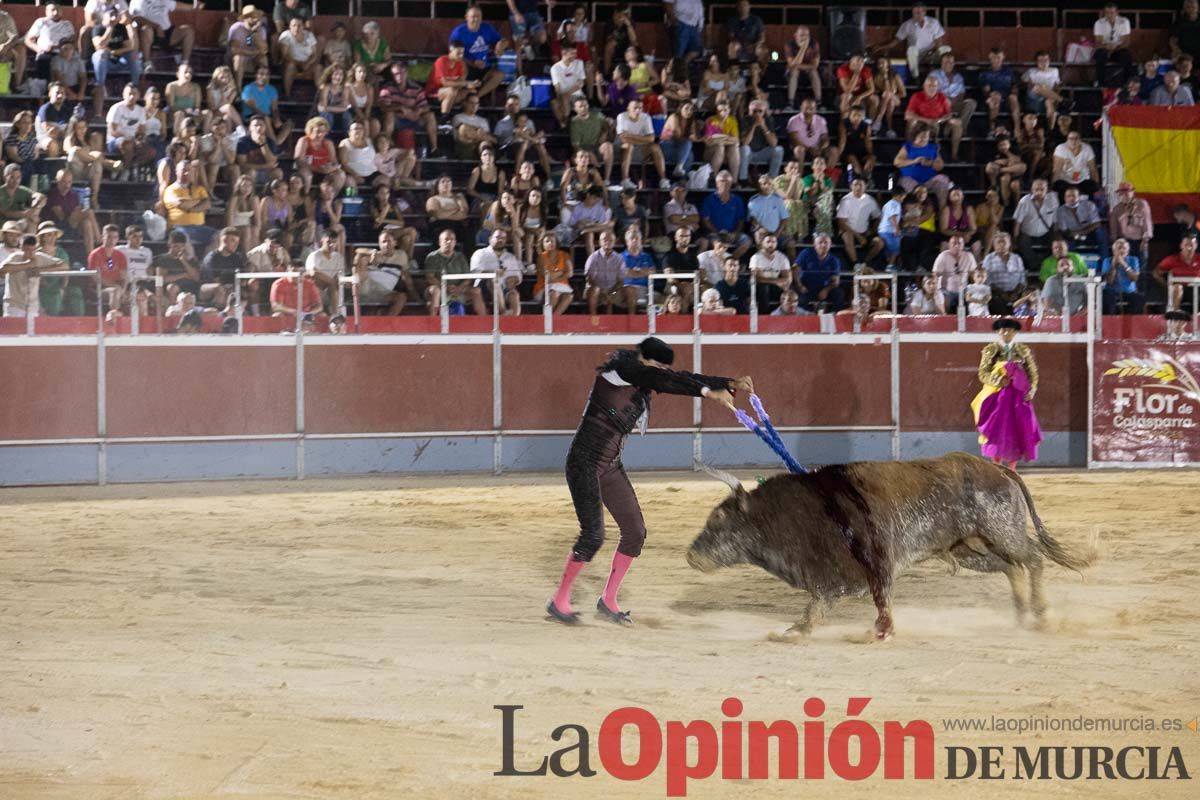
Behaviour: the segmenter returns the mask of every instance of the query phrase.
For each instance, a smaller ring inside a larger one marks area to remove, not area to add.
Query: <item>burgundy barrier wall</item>
[[[275,434],[295,432],[295,351],[291,346],[243,344],[197,344],[163,346],[105,345],[108,434],[115,437]],[[305,346],[304,417],[307,434],[493,430],[492,344],[362,344],[348,341]],[[742,343],[703,344],[703,373],[751,376],[780,426],[887,426],[891,420],[891,348],[885,339],[879,344],[765,342],[748,337]],[[0,439],[42,439],[96,436],[96,352],[93,346],[32,346],[8,342],[0,348],[0,377],[5,387],[5,402],[0,405]],[[614,344],[567,339],[563,344],[505,344],[501,350],[503,430],[573,430],[596,367]],[[900,423],[903,431],[971,431],[970,401],[979,388],[976,373],[982,343],[906,341],[900,344]],[[1042,426],[1049,431],[1086,431],[1086,347],[1081,343],[1032,343],[1042,375],[1036,403]],[[652,417],[654,427],[691,427],[693,411],[689,403],[663,402]],[[703,425],[725,427],[732,423],[726,414],[705,404]],[[678,344],[676,363],[685,370],[693,366],[691,344]]]
[[[0,383],[3,400],[0,404],[0,440],[50,439],[95,437],[98,433],[97,412],[97,353],[93,346],[27,346],[23,347],[0,347]]]
[[[971,431],[974,427],[969,404],[980,389],[977,373],[982,346],[977,343],[902,343],[900,351],[900,424],[903,431]],[[1035,403],[1039,422],[1045,431],[1082,431],[1087,429],[1087,401],[1088,381],[1085,344],[1068,344],[1037,343],[1030,345],[1039,368],[1040,381]]]
[[[307,433],[394,432],[486,430],[492,429],[492,345],[349,345],[305,347],[305,420]]]
[[[285,347],[221,346],[214,347],[152,346],[106,348],[106,387],[108,434],[117,437],[231,435],[291,433],[295,431],[295,350]],[[0,350],[1,358],[14,347]]]

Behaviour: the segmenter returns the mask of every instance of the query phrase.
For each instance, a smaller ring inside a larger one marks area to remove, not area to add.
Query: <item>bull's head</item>
[[[694,540],[687,553],[688,564],[695,569],[709,573],[719,568],[747,562],[746,553],[746,544],[754,534],[749,517],[750,495],[742,486],[739,480],[728,473],[698,464],[705,473],[729,486],[732,493],[711,512],[700,535]]]

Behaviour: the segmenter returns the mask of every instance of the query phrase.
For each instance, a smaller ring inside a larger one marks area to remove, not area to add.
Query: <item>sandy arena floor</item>
[[[725,488],[689,474],[635,474],[650,530],[647,550],[632,570],[620,598],[639,626],[621,630],[586,613],[587,624],[571,630],[544,620],[542,610],[576,529],[567,494],[558,476],[472,477],[9,490],[0,493],[0,799],[111,800],[137,798],[551,798],[665,797],[664,767],[639,784],[596,778],[501,778],[500,704],[524,704],[517,721],[517,761],[525,768],[556,748],[548,734],[560,723],[582,723],[592,734],[592,768],[600,769],[595,738],[604,715],[623,705],[639,705],[666,719],[721,721],[720,700],[736,694],[747,706],[742,719],[803,721],[802,702],[812,695],[827,701],[829,727],[842,720],[850,695],[874,698],[863,717],[870,721],[928,719],[937,734],[939,780],[933,782],[825,781],[695,781],[688,797],[1007,796],[1196,797],[1194,781],[1111,782],[943,781],[943,746],[1083,744],[1180,746],[1193,776],[1200,772],[1200,733],[948,733],[941,726],[946,717],[1194,717],[1200,713],[1196,608],[1200,595],[1200,474],[1193,472],[1041,472],[1028,475],[1042,517],[1065,544],[1079,546],[1098,533],[1103,560],[1082,577],[1053,566],[1047,572],[1053,631],[1039,634],[1014,625],[1006,579],[927,563],[900,581],[895,598],[897,638],[882,645],[860,643],[875,614],[867,600],[848,600],[802,645],[767,641],[795,619],[804,597],[754,567],[703,575],[686,567],[684,550]],[[590,609],[606,574],[612,541],[576,586],[576,605]]]

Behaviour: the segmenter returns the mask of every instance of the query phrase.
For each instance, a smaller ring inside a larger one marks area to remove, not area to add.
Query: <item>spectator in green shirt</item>
[[[425,297],[429,316],[435,316],[440,313],[441,295],[441,278],[443,274],[465,274],[470,272],[470,265],[464,254],[456,249],[457,239],[455,232],[449,229],[443,229],[439,236],[439,248],[428,255],[424,260],[422,270],[413,269],[413,277],[418,280],[418,289]],[[464,281],[450,282],[447,288],[448,301],[464,303],[471,283]]]
[[[1073,276],[1086,276],[1089,272],[1085,261],[1079,254],[1069,252],[1067,240],[1060,238],[1055,238],[1051,245],[1051,255],[1043,260],[1040,271],[1040,278],[1043,284],[1057,271],[1057,262],[1059,258],[1066,257],[1070,259],[1073,265]]]
[[[586,98],[577,98],[572,105],[576,115],[571,119],[569,130],[570,141],[573,151],[586,150],[590,152],[595,160],[604,163],[604,181],[606,185],[610,183],[613,164],[613,146],[610,140],[611,136],[610,122],[604,115],[592,109]]]

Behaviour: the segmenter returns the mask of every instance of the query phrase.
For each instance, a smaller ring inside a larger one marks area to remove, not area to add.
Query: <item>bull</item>
[[[705,471],[729,485],[733,492],[710,513],[704,528],[687,551],[688,565],[704,572],[739,564],[755,564],[794,587],[810,592],[810,601],[788,635],[807,635],[839,596],[869,592],[878,611],[873,634],[880,641],[894,634],[891,599],[894,582],[910,565],[934,557],[980,572],[1004,572],[1010,583],[1019,623],[1028,621],[1030,609],[1039,628],[1044,624],[1047,608],[1042,582],[1043,556],[1075,572],[1090,566],[1091,558],[1071,554],[1045,530],[1026,484],[1016,472],[968,453],[953,453],[938,458],[899,462],[871,461],[829,466],[806,474],[777,474],[752,491],[746,491],[736,477],[704,466]],[[1025,513],[1031,517],[1037,538],[1027,535]]]

